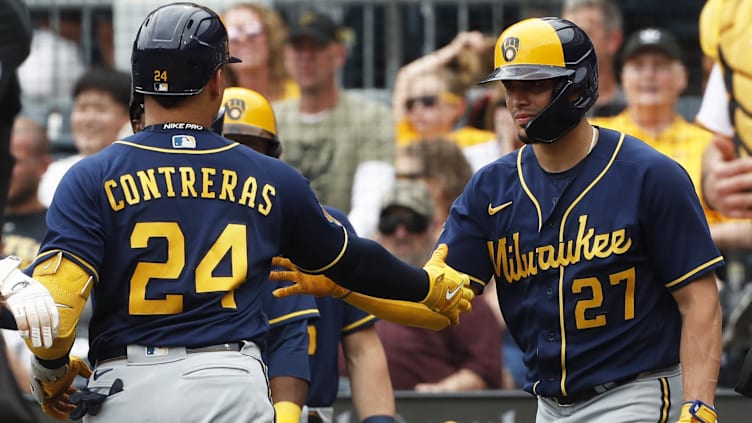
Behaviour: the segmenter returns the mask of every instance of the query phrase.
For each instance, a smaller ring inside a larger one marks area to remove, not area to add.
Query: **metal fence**
[[[195,0],[220,12],[238,2],[248,1],[276,8],[285,18],[292,19],[303,9],[313,8],[326,12],[352,31],[347,63],[339,76],[344,87],[362,90],[373,97],[388,101],[395,76],[401,66],[448,43],[459,31],[476,30],[494,36],[511,23],[523,17],[560,14],[562,0]],[[61,48],[51,47],[52,57],[33,69],[31,80],[38,92],[44,93],[45,84],[52,86],[48,95],[27,96],[24,103],[27,112],[35,116],[51,116],[47,123],[52,140],[56,134],[66,132],[65,114],[70,105],[70,89],[80,67],[95,64],[106,64],[125,71],[129,70],[130,53],[136,30],[148,12],[158,6],[175,0],[26,0],[36,22],[52,34],[60,34]],[[678,106],[683,115],[692,117],[696,110],[702,83],[701,54],[697,37],[697,19],[704,0],[675,0],[663,2],[648,0],[619,0],[624,16],[625,35],[639,27],[654,25],[666,27],[678,35],[686,54],[686,62],[690,70],[690,84]],[[65,43],[73,41],[79,53],[66,53]]]
[[[561,0],[319,0],[271,0],[253,2],[277,8],[285,17],[293,17],[303,9],[314,8],[326,12],[353,31],[354,36],[350,45],[350,58],[342,76],[343,84],[348,87],[370,89],[389,89],[400,66],[419,56],[430,52],[450,41],[458,31],[473,29],[495,35],[509,23],[523,16],[534,14],[557,14]],[[78,39],[83,62],[88,65],[108,60],[101,55],[109,46],[101,46],[110,39],[103,31],[108,22],[112,25],[113,65],[122,70],[128,70],[132,43],[136,30],[148,12],[158,5],[168,3],[173,0],[26,0],[37,21],[43,22],[54,32],[65,31],[72,20],[81,26],[75,34]],[[200,2],[220,12],[230,6],[244,0],[202,0]]]
[[[531,14],[557,14],[562,0],[256,0],[194,0],[220,12],[239,2],[250,2],[276,8],[285,19],[292,19],[304,9],[316,9],[328,14],[350,30],[353,35],[348,45],[349,58],[339,77],[344,87],[362,90],[365,94],[383,101],[389,100],[394,77],[402,65],[447,43],[460,31],[477,30],[496,36],[508,23]],[[175,0],[26,0],[37,28],[35,38],[40,51],[20,73],[24,90],[24,113],[46,125],[53,147],[63,155],[74,152],[70,136],[69,119],[72,86],[85,68],[94,65],[105,65],[129,72],[131,48],[137,30],[146,15],[157,6]]]

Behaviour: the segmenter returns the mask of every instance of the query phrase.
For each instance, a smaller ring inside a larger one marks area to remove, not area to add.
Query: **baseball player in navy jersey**
[[[445,262],[470,276],[472,287],[480,293],[488,282],[495,279],[500,305],[509,331],[523,351],[527,371],[524,389],[538,397],[537,422],[714,422],[717,417],[713,404],[721,354],[721,316],[714,270],[724,263],[710,236],[707,222],[689,176],[677,163],[629,135],[591,125],[583,118],[598,96],[597,60],[591,41],[579,27],[561,18],[526,19],[508,28],[499,36],[495,49],[495,71],[482,82],[500,81],[505,85],[507,105],[519,129],[519,138],[528,144],[478,171],[453,205],[437,244],[450,247]],[[281,292],[315,293],[319,286],[305,283],[310,277]]]
[[[309,362],[309,328],[320,317],[315,298],[303,295],[284,299],[276,299],[272,294],[273,284],[267,282],[262,302],[264,311],[268,318],[270,327],[267,339],[267,349],[263,355],[264,361],[267,363],[272,397],[276,414],[276,423],[297,423],[301,417],[301,410],[308,394],[311,377]],[[222,133],[227,138],[249,147],[262,154],[279,159],[282,149],[276,134],[276,120],[271,106],[266,98],[257,92],[241,87],[225,88],[221,109],[222,117]]]
[[[298,423],[312,377],[308,360],[309,344],[309,334],[308,327],[318,320],[320,315],[315,299],[310,296],[298,296],[296,300],[288,302],[273,297],[271,285],[267,283],[262,301],[264,311],[268,318],[270,327],[268,333],[266,350],[262,356],[267,364],[272,398],[276,414],[276,423]]]
[[[472,287],[479,293],[492,277],[496,280],[499,301],[509,330],[522,350],[527,371],[524,389],[538,397],[537,422],[713,422],[717,419],[713,404],[721,353],[721,317],[714,270],[724,263],[710,236],[703,211],[687,173],[674,161],[627,134],[592,126],[583,118],[598,96],[597,59],[588,36],[574,24],[560,18],[526,19],[507,28],[498,39],[495,52],[495,71],[482,82],[501,81],[506,89],[507,105],[519,129],[519,136],[527,145],[477,172],[454,204],[438,242],[449,246],[447,264],[470,275]]]
[[[344,354],[348,360],[354,394],[355,409],[366,423],[392,423],[395,410],[393,394],[383,347],[374,329],[375,317],[341,300],[329,297],[292,296],[288,298],[273,299],[270,292],[263,305],[270,321],[270,343],[281,346],[283,352],[271,355],[267,361],[272,385],[272,395],[277,413],[277,422],[292,421],[304,423],[331,422],[333,417],[332,406],[336,398],[338,387],[338,346],[342,340]],[[275,114],[268,100],[255,91],[239,87],[225,89],[223,103],[224,114],[223,132],[226,137],[250,147],[263,154],[278,158],[284,151],[277,135]],[[291,351],[292,347],[299,346],[300,321],[310,322],[308,327],[301,327],[306,338],[304,356],[306,374],[296,351]],[[354,229],[343,213],[337,209],[325,206],[326,212],[353,234]],[[286,378],[283,390],[275,386],[275,375]],[[271,332],[281,325],[287,336]],[[312,306],[300,303],[301,299],[315,301]],[[319,319],[303,318],[312,314],[311,307]],[[301,399],[289,394],[303,391]],[[306,405],[301,417],[302,404]],[[268,288],[277,288],[269,283]],[[310,378],[307,372],[310,367]]]
[[[363,423],[393,423],[395,411],[394,396],[385,352],[374,326],[377,320],[374,316],[342,300],[328,296],[322,296],[315,299],[322,318],[315,322],[310,332],[311,337],[309,350],[310,356],[311,383],[306,401],[306,409],[301,423],[333,423],[333,405],[336,399],[339,385],[338,348],[341,344],[350,379],[354,409]],[[354,229],[343,212],[337,209],[325,206],[328,213],[354,234]]]
[[[154,9],[140,25],[132,50],[133,91],[144,95],[145,129],[77,163],[63,178],[48,213],[48,231],[40,247],[40,253],[28,270],[53,296],[60,317],[59,334],[48,349],[28,344],[35,356],[32,362],[32,390],[44,411],[65,419],[73,408],[88,422],[160,421],[267,422],[275,420],[261,348],[269,325],[260,305],[273,256],[286,255],[308,273],[324,273],[346,287],[370,295],[417,302],[457,323],[460,313],[468,310],[472,292],[463,286],[469,278],[445,265],[442,254],[422,269],[404,264],[372,241],[352,235],[323,211],[304,177],[287,165],[209,131],[223,97],[222,67],[237,60],[229,54],[226,29],[214,11],[192,3],[173,3]],[[71,392],[70,384],[77,374],[89,375],[85,363],[68,355],[82,307],[92,295],[89,360],[96,365],[85,392]]]

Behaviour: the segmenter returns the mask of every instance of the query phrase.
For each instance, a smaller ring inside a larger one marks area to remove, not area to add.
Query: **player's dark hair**
[[[166,109],[172,109],[178,107],[182,103],[188,99],[184,96],[163,96],[151,95],[150,97],[156,101],[160,106]]]
[[[73,91],[73,97],[74,99],[84,92],[93,90],[105,92],[111,95],[114,101],[119,104],[127,111],[129,107],[131,92],[131,78],[129,74],[106,67],[93,67],[88,70],[76,81]]]

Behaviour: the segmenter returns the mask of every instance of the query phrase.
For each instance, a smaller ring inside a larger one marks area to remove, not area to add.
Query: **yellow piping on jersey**
[[[481,280],[475,277],[468,275],[471,282],[474,282],[484,287],[487,285],[487,282]]]
[[[60,256],[62,255],[66,255],[68,259],[69,259],[86,270],[94,277],[95,281],[99,281],[99,275],[95,268],[90,264],[77,255],[70,252],[58,249],[52,249],[38,254],[35,259],[35,262],[42,261],[39,259],[48,258],[54,255]]]
[[[376,318],[372,315],[369,315],[365,317],[342,328],[342,332],[346,332],[364,324]]]
[[[523,189],[533,203],[536,209],[538,220],[538,232],[540,232],[542,225],[542,215],[541,208],[535,197],[530,190],[525,181],[522,171],[522,167],[521,162],[523,151],[527,146],[525,145],[520,148],[517,155],[517,163],[518,179],[519,179]]]
[[[286,314],[273,319],[270,319],[268,323],[271,325],[303,315],[310,315],[313,317],[318,317],[319,313],[319,310],[315,308],[310,308],[312,309],[307,309],[301,310],[291,313]]]
[[[611,167],[622,146],[625,134],[621,133],[620,137],[609,161],[599,174],[575,199],[569,206],[563,215],[559,233],[559,242],[564,243],[564,230],[567,219],[574,208],[582,199],[603,177]],[[562,375],[560,385],[561,392],[565,396],[567,395],[566,386],[566,379],[567,375],[566,366],[566,333],[565,326],[563,297],[564,281],[564,266],[560,266],[559,293],[559,314],[561,341],[561,353],[560,357],[561,361]]]
[[[120,140],[122,141],[115,141],[114,143],[126,145],[136,148],[150,151],[173,154],[209,154],[221,152],[234,148],[241,145],[237,143],[233,143],[229,145],[214,149],[204,150],[185,150],[169,149],[147,146],[139,144]]]
[[[329,269],[335,265],[340,261],[344,254],[349,244],[349,236],[346,228],[342,227],[344,234],[344,241],[342,249],[332,262],[322,268],[310,270],[303,268],[299,266],[297,268],[305,273],[318,274],[322,273]]]
[[[719,262],[723,260],[723,256],[719,256],[695,268],[678,278],[664,285],[666,288],[670,288],[680,283],[697,274],[710,266]]]

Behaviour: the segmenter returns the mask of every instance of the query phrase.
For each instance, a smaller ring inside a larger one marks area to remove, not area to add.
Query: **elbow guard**
[[[49,291],[56,303],[60,317],[59,334],[51,348],[33,348],[27,339],[27,345],[37,357],[46,360],[54,360],[63,356],[67,356],[75,338],[77,324],[94,283],[94,273],[80,265],[77,259],[75,261],[68,257],[68,254],[61,251],[42,260],[35,264],[33,278],[43,284]]]
[[[451,324],[449,319],[441,314],[435,312],[431,310],[423,304],[406,301],[385,299],[372,297],[355,292],[352,292],[343,299],[350,304],[372,314],[377,317],[384,320],[403,325],[429,329],[436,331],[442,330]]]

